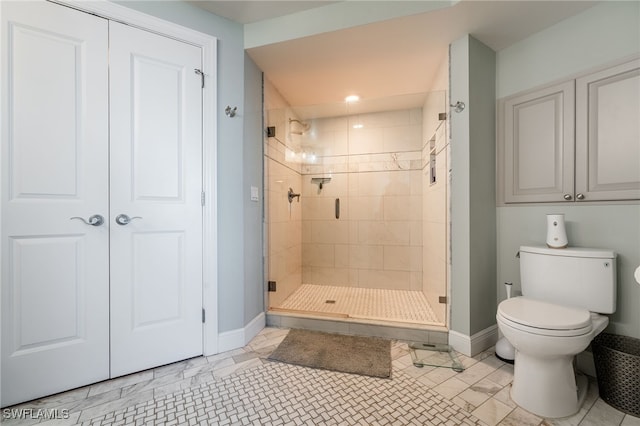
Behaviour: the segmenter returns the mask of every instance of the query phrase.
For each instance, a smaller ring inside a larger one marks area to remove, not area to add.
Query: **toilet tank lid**
[[[591,258],[601,258],[612,259],[616,258],[616,253],[610,250],[593,248],[575,247],[570,247],[561,249],[542,246],[520,246],[520,252],[549,255],[574,257]]]

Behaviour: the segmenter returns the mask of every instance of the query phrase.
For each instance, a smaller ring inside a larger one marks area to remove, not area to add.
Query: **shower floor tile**
[[[391,290],[304,284],[286,299],[278,309],[314,313],[330,314],[352,318],[374,320],[380,320],[431,325],[441,325],[423,293],[418,291]]]

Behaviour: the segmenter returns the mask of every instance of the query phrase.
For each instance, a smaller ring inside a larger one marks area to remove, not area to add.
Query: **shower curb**
[[[438,344],[448,344],[449,333],[446,327],[434,325],[416,325],[382,323],[382,322],[349,318],[328,318],[316,317],[312,315],[292,314],[280,312],[268,312],[266,314],[266,322],[267,326],[275,327],[304,329],[351,335],[388,338],[397,340]]]

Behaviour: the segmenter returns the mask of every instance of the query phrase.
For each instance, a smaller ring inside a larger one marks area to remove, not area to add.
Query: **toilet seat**
[[[498,307],[497,316],[504,324],[525,332],[548,336],[568,337],[583,335],[592,332],[592,321],[590,312],[586,310],[554,304],[524,297],[515,297],[501,302]]]

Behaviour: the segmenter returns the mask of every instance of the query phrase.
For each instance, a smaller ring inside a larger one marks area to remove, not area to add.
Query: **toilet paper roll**
[[[635,271],[634,275],[635,279],[639,285],[640,283],[640,265]]]

